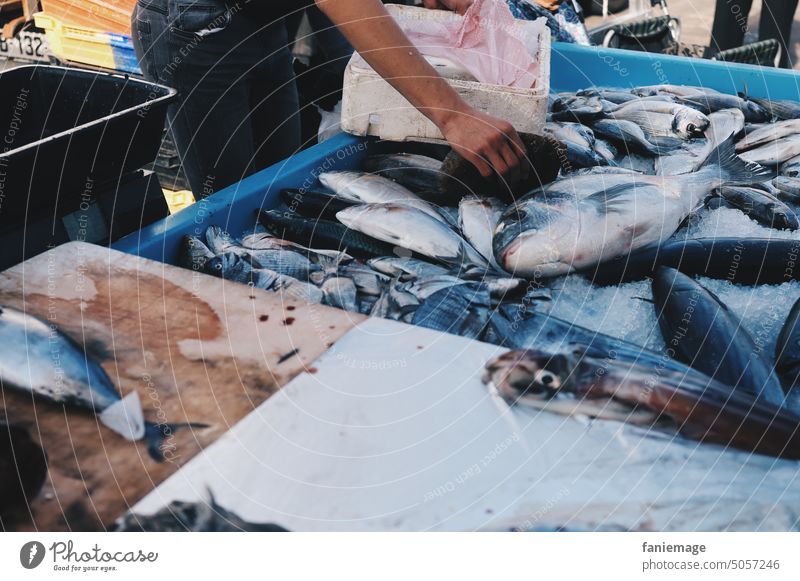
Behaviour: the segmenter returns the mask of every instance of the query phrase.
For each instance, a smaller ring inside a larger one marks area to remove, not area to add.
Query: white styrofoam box
[[[444,142],[443,135],[431,121],[411,105],[404,97],[367,65],[359,55],[353,54],[344,74],[341,128],[345,131],[358,136],[370,135],[393,141],[423,141]],[[461,78],[448,78],[447,81],[467,103],[476,109],[511,123],[518,132],[541,134],[546,118],[550,68],[550,33],[548,27],[540,27],[534,22],[518,20],[514,23],[524,31],[535,31],[539,36],[537,60],[539,65],[539,72],[535,87],[528,89],[487,84]],[[445,19],[458,17],[451,12],[396,5],[386,5],[391,14],[399,19],[420,18]],[[436,67],[444,77],[448,67]]]

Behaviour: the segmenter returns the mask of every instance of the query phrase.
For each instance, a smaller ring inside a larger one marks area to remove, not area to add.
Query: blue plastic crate
[[[171,216],[117,242],[113,247],[119,250],[168,263],[175,264],[181,239],[184,234],[201,235],[210,224],[218,224],[236,234],[254,226],[256,208],[275,206],[278,190],[289,187],[312,187],[316,182],[315,176],[324,171],[355,168],[368,153],[398,146],[346,135],[341,135],[249,177]],[[594,86],[622,88],[665,83],[703,86],[730,93],[744,92],[757,97],[800,100],[800,76],[791,71],[673,56],[555,43],[551,60],[551,92],[572,91]]]

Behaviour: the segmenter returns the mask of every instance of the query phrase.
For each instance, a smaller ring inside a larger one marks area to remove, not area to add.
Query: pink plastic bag
[[[522,28],[515,25],[515,20],[506,3],[501,0],[476,0],[462,17],[449,18],[443,21],[423,19],[398,19],[399,24],[412,42],[423,55],[448,59],[468,70],[480,82],[511,87],[534,88],[538,74],[538,63],[532,55],[537,54],[539,33],[529,38],[522,34]],[[545,26],[544,19],[535,22],[542,30]]]

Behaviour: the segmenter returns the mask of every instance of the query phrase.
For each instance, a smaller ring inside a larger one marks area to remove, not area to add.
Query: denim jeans
[[[264,23],[222,0],[138,0],[132,16],[133,43],[144,75],[148,80],[175,88],[180,98],[168,110],[168,127],[176,144],[181,162],[195,197],[202,198],[255,172],[290,156],[300,148],[300,126],[298,100],[285,24],[282,19],[271,23]]]

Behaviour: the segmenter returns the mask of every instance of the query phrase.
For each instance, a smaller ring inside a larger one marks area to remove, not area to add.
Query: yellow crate
[[[61,59],[111,69],[117,68],[112,44],[112,34],[81,27],[66,25],[56,18],[43,12],[34,14],[35,23],[38,28],[44,29],[52,52],[55,56]]]

